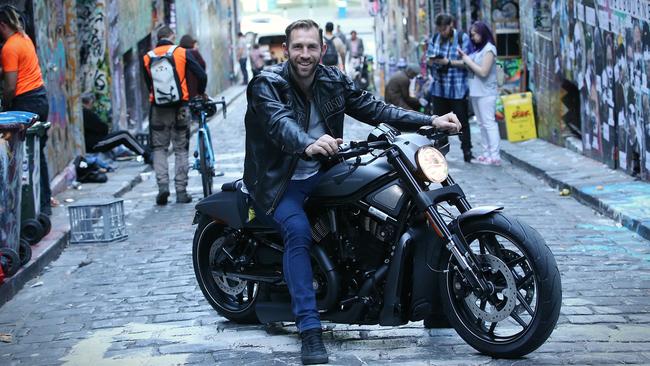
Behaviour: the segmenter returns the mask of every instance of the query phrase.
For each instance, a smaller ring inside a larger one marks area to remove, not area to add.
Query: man
[[[118,146],[122,145],[137,154],[143,156],[145,163],[150,164],[150,153],[127,131],[116,131],[109,134],[109,127],[107,123],[103,122],[93,109],[95,98],[91,93],[86,93],[81,96],[84,127],[84,135],[86,152],[92,153],[107,152]]]
[[[171,140],[175,157],[175,186],[177,203],[188,203],[192,201],[192,197],[187,193],[188,171],[189,130],[191,118],[188,105],[189,95],[186,76],[190,73],[194,74],[198,82],[197,92],[205,97],[205,89],[207,81],[207,75],[186,48],[174,48],[171,56],[173,57],[175,72],[180,85],[180,101],[170,106],[163,106],[153,94],[162,92],[154,89],[151,66],[152,58],[149,52],[143,57],[145,79],[151,93],[150,98],[152,104],[150,116],[151,140],[153,152],[154,168],[159,191],[155,201],[159,205],[166,205],[169,195],[169,176],[167,158],[167,150]],[[167,26],[163,26],[157,31],[158,42],[152,53],[158,57],[165,56],[174,44],[176,34]]]
[[[333,34],[334,26],[332,22],[326,23],[324,39],[326,45],[329,50],[324,53],[322,57],[322,63],[327,66],[338,66],[341,70],[345,71],[345,64],[346,48],[342,41],[337,37]]]
[[[468,104],[467,97],[468,93],[467,72],[464,63],[458,53],[459,46],[465,53],[469,53],[469,36],[465,33],[459,32],[453,28],[454,17],[447,14],[439,14],[435,21],[437,32],[432,38],[427,49],[427,55],[432,71],[433,80],[430,92],[432,98],[434,114],[440,115],[451,112],[457,115],[462,124],[460,139],[464,162],[470,162],[473,158],[471,150],[472,146],[468,118]]]
[[[3,77],[3,86],[2,103],[7,111],[25,111],[39,115],[39,121],[47,122],[49,112],[49,104],[38,58],[33,42],[25,33],[20,16],[16,8],[10,5],[2,5],[0,9],[0,37],[4,43],[0,56],[0,61]],[[51,216],[51,193],[48,170],[46,148],[48,138],[47,134],[40,139],[40,187],[41,191],[40,204],[40,212]]]
[[[344,32],[342,32],[340,24],[336,26],[336,31],[335,35],[341,40],[344,45],[347,45],[347,41],[346,36]]]
[[[309,222],[303,208],[303,202],[317,184],[321,176],[319,161],[304,159],[318,155],[334,155],[342,142],[344,113],[349,114],[357,119],[374,125],[381,121],[389,121],[393,126],[412,129],[432,124],[440,129],[454,131],[460,128],[460,123],[453,114],[441,117],[434,117],[390,106],[359,89],[339,69],[318,65],[328,46],[324,43],[317,24],[311,20],[299,20],[286,27],[286,41],[283,45],[286,61],[263,72],[249,83],[247,94],[248,105],[245,119],[246,135],[246,150],[244,174],[244,183],[254,201],[257,210],[271,216],[279,226],[284,243],[283,269],[286,282],[292,298],[292,308],[302,340],[302,360],[303,364],[326,363],[329,357],[322,341],[320,318],[316,305],[309,251],[312,242]]]
[[[364,49],[363,40],[357,36],[357,32],[353,29],[350,33],[350,39],[347,43],[347,47],[351,58],[358,58],[364,56]]]
[[[397,71],[390,79],[386,85],[385,90],[385,102],[409,110],[419,110],[420,106],[418,99],[410,96],[409,89],[411,80],[417,76],[420,71],[418,65],[408,65],[405,69]]]
[[[247,84],[249,79],[248,76],[247,66],[248,52],[247,41],[243,33],[239,31],[238,35],[238,39],[236,51],[237,57],[239,61],[240,67],[242,74],[243,85]]]

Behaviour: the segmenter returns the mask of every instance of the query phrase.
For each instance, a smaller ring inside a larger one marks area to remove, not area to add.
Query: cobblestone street
[[[191,170],[190,189],[195,199],[193,204],[177,205],[173,193],[168,206],[155,206],[156,187],[153,172],[145,174],[144,181],[124,196],[129,234],[128,240],[116,243],[68,246],[60,257],[49,265],[41,276],[31,281],[10,301],[0,308],[0,333],[12,334],[11,343],[0,343],[0,365],[174,365],[178,364],[235,365],[299,364],[300,341],[293,324],[273,326],[236,325],[223,319],[205,301],[195,281],[191,260],[194,206],[201,193],[200,177]],[[478,354],[451,330],[425,330],[420,321],[402,327],[350,326],[329,324],[325,337],[332,364],[353,365],[390,363],[409,364],[502,364],[650,364],[650,243],[644,239],[568,197],[561,196],[539,179],[507,163],[500,168],[462,163],[458,139],[454,138],[449,156],[450,172],[467,193],[472,205],[504,205],[507,213],[522,219],[540,232],[556,256],[562,277],[563,305],[558,325],[548,342],[535,352],[520,360],[497,360]],[[226,174],[216,179],[215,185],[241,177],[244,157],[243,117],[246,107],[245,95],[228,107],[228,119],[223,121],[219,112],[211,124],[218,162],[217,169]],[[349,120],[346,129],[346,140],[364,138],[371,127]]]

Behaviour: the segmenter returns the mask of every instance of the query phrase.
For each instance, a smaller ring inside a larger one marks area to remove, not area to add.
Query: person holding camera
[[[473,157],[471,149],[472,148],[468,116],[468,103],[467,99],[468,93],[467,72],[465,64],[459,55],[458,48],[462,49],[466,53],[470,53],[469,46],[470,42],[467,34],[453,28],[454,18],[448,14],[439,14],[435,21],[437,33],[432,38],[427,49],[427,57],[433,79],[431,86],[430,93],[433,105],[433,113],[437,115],[444,115],[452,111],[461,122],[462,126],[460,138],[464,161],[470,163]]]

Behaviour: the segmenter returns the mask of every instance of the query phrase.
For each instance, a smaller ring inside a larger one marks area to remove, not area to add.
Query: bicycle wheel
[[[208,165],[208,158],[209,160],[207,149],[207,139],[204,135],[203,138],[200,138],[199,148],[200,166],[200,170],[202,182],[203,192],[204,198],[212,194],[213,174],[212,175],[213,167]]]

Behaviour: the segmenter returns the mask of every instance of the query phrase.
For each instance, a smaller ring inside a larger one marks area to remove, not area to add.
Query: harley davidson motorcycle
[[[557,322],[561,305],[561,281],[555,259],[539,233],[526,224],[503,213],[503,207],[489,206],[472,208],[463,190],[449,175],[445,156],[448,145],[438,146],[445,136],[425,126],[416,133],[403,134],[386,124],[380,124],[365,140],[343,145],[305,205],[312,227],[313,244],[311,254],[314,274],[313,283],[322,320],[336,323],[393,326],[415,321],[444,317],[466,342],[480,352],[497,358],[516,358],[532,352],[547,340]],[[193,241],[193,264],[197,280],[205,297],[219,314],[236,323],[267,323],[294,320],[282,269],[283,243],[271,219],[255,212],[240,180],[222,185],[222,190],[197,203],[194,223],[198,224]]]

